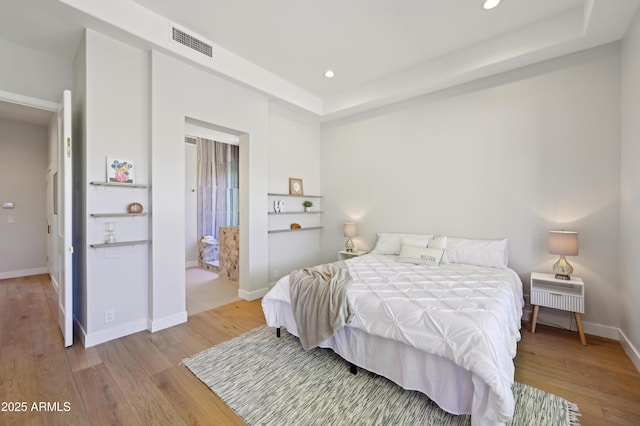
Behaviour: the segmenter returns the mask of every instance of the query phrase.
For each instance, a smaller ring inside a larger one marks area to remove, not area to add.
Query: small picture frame
[[[124,160],[120,158],[107,156],[107,182],[112,183],[121,183],[134,184],[134,166],[132,161]]]
[[[303,184],[302,179],[296,178],[289,178],[289,194],[292,195],[300,195],[300,196],[304,195],[303,190]]]

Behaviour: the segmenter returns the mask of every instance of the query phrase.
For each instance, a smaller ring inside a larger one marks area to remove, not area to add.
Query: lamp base
[[[345,251],[349,252],[353,252],[354,247],[354,243],[353,243],[352,239],[349,238],[345,244]]]
[[[570,276],[573,272],[573,267],[569,263],[564,256],[561,256],[559,260],[553,265],[553,270],[556,279],[569,280],[571,279]]]

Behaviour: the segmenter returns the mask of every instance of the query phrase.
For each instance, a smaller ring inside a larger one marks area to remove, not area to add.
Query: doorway
[[[186,307],[188,316],[239,300],[237,276],[230,275],[224,266],[220,270],[220,256],[228,255],[228,250],[220,252],[221,233],[238,232],[239,218],[238,205],[239,183],[239,136],[222,131],[215,126],[187,119],[185,126],[185,257]]]
[[[2,167],[0,189],[3,199],[0,208],[1,233],[0,244],[0,279],[5,279],[50,273],[54,253],[51,241],[51,226],[55,225],[49,208],[50,182],[43,184],[49,177],[49,171],[55,168],[55,122],[55,104],[43,101],[33,100],[33,104],[17,103],[5,92],[6,98],[0,98],[0,163]]]

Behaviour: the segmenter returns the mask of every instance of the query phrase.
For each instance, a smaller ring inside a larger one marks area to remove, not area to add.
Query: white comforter
[[[519,332],[523,298],[521,281],[513,270],[483,267],[461,264],[451,264],[435,267],[396,262],[396,257],[371,254],[347,260],[353,282],[348,290],[347,299],[353,310],[353,320],[348,326],[360,329],[370,334],[401,342],[425,352],[445,357],[483,380],[494,395],[493,413],[496,421],[503,422],[511,418],[514,411],[514,397],[511,389],[514,379],[514,365],[512,360],[516,353],[516,345],[520,338]],[[290,302],[288,280],[284,278],[263,298]]]

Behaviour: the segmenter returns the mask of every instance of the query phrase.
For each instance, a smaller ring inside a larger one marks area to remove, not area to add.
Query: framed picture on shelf
[[[134,184],[134,167],[133,162],[128,160],[124,160],[114,157],[107,157],[107,182],[114,183],[125,183]]]
[[[304,195],[303,190],[303,184],[302,179],[296,178],[289,178],[289,191],[290,195]]]

